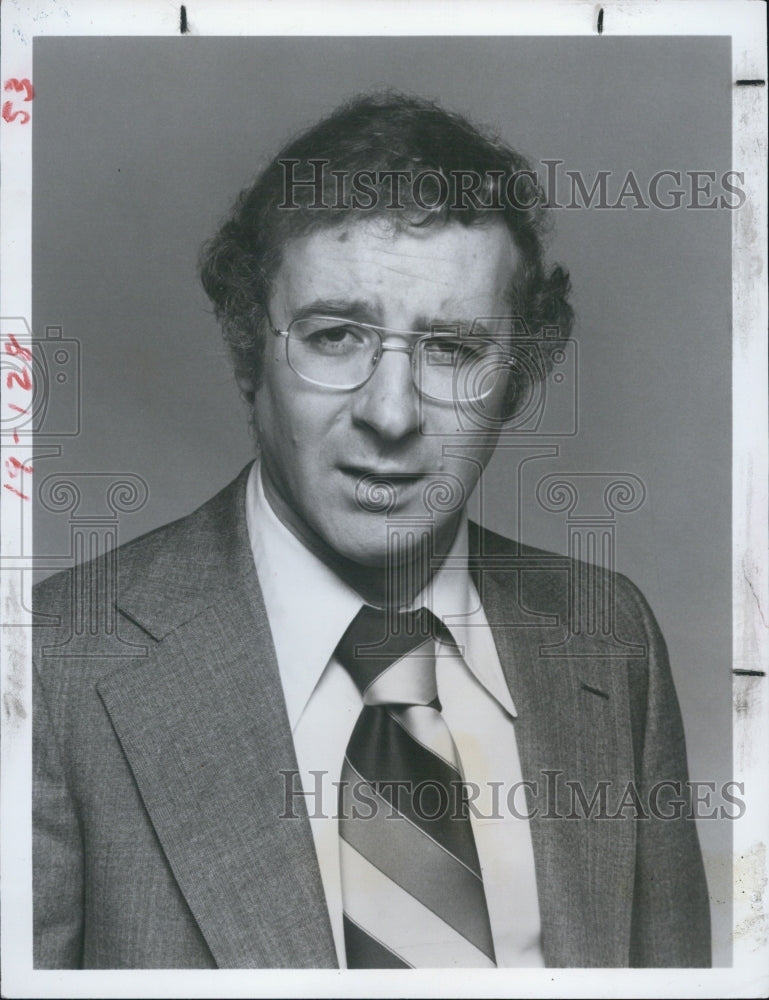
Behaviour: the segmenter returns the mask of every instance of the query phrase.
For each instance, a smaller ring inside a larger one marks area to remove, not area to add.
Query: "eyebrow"
[[[293,315],[292,319],[300,319],[313,315],[328,315],[355,320],[373,325],[378,323],[376,311],[367,301],[359,299],[354,300],[339,298],[318,298],[300,307]]]
[[[433,331],[437,328],[439,332],[452,332],[457,331],[461,333],[468,333],[472,330],[481,334],[490,332],[484,324],[472,319],[455,317],[449,318],[429,318],[422,315],[416,318],[420,330]]]

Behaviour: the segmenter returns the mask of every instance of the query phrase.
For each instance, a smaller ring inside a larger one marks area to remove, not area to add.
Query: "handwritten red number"
[[[4,90],[19,93],[24,92],[23,102],[29,102],[33,100],[34,96],[34,90],[30,80],[27,78],[20,79],[14,78],[8,78],[4,84]],[[13,102],[9,100],[3,103],[2,108],[2,119],[10,123],[17,121],[21,124],[26,124],[30,121],[31,115],[26,109],[14,110]]]
[[[8,354],[15,356],[19,356],[31,361],[33,358],[32,352],[28,349],[19,344],[16,338],[13,334],[9,334],[5,349]]]
[[[30,114],[25,110],[13,110],[12,102],[8,101],[3,103],[2,108],[2,119],[10,123],[20,119],[19,124],[27,124],[30,120]]]
[[[15,381],[20,387],[26,391],[31,391],[32,385],[28,369],[23,369],[21,375],[16,372],[9,372],[6,379],[6,385],[8,389],[13,388],[13,381]]]
[[[12,456],[5,460],[5,464],[6,468],[11,478],[16,478],[20,472],[25,472],[29,474],[33,473],[33,466],[23,463],[18,459]]]
[[[24,500],[30,500],[29,496],[21,492],[15,487],[8,484],[3,484],[5,488],[12,492],[19,497]]]
[[[33,100],[34,96],[34,90],[29,79],[25,78],[20,80],[16,78],[10,78],[5,81],[4,88],[7,91],[13,91],[17,93],[25,91],[26,95],[23,100],[26,102]]]

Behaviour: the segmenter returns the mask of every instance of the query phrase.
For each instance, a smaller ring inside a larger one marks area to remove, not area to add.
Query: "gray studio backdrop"
[[[35,461],[36,487],[54,474],[131,473],[148,484],[148,500],[139,510],[118,517],[120,542],[193,510],[237,473],[253,453],[245,419],[209,307],[195,275],[198,249],[226,212],[235,194],[288,137],[358,91],[390,86],[428,96],[498,130],[544,171],[543,160],[562,160],[559,171],[580,171],[589,187],[599,170],[610,170],[610,203],[630,170],[644,188],[658,170],[727,172],[730,164],[730,46],[724,38],[211,38],[37,39],[34,48],[33,329],[40,338],[52,326],[79,348],[79,370],[66,369],[66,392],[79,380],[79,432],[56,439],[62,454]],[[536,486],[548,472],[632,473],[645,485],[646,499],[636,512],[614,514],[615,564],[640,586],[655,610],[668,643],[686,728],[692,778],[721,785],[731,777],[730,385],[731,213],[728,209],[637,209],[629,196],[621,209],[553,209],[550,254],[572,271],[579,370],[567,375],[578,391],[576,434],[525,439],[528,450],[502,449],[487,472],[483,517],[490,527],[548,549],[568,552],[568,519],[536,502]],[[731,822],[712,818],[699,824],[713,904],[716,963],[730,963]],[[34,530],[40,577],[70,562],[73,510],[36,507]],[[558,446],[558,456],[535,456],[544,443]],[[75,397],[58,396],[59,412],[75,406]]]

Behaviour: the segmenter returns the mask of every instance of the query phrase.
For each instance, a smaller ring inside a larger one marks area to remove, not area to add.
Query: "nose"
[[[354,422],[370,427],[380,438],[390,441],[398,440],[416,431],[419,425],[419,398],[412,376],[410,353],[396,349],[385,349],[372,376],[367,383],[355,392],[352,410]]]

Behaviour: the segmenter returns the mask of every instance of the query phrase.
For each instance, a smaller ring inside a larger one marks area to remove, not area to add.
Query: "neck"
[[[288,530],[310,551],[368,603],[380,607],[404,607],[410,605],[416,596],[424,589],[441,566],[453,543],[460,521],[458,516],[440,536],[428,526],[417,540],[403,550],[395,549],[388,553],[381,565],[364,565],[341,555],[333,549],[296,514],[273,484],[271,478],[263,468],[262,483],[265,496],[274,513]]]

